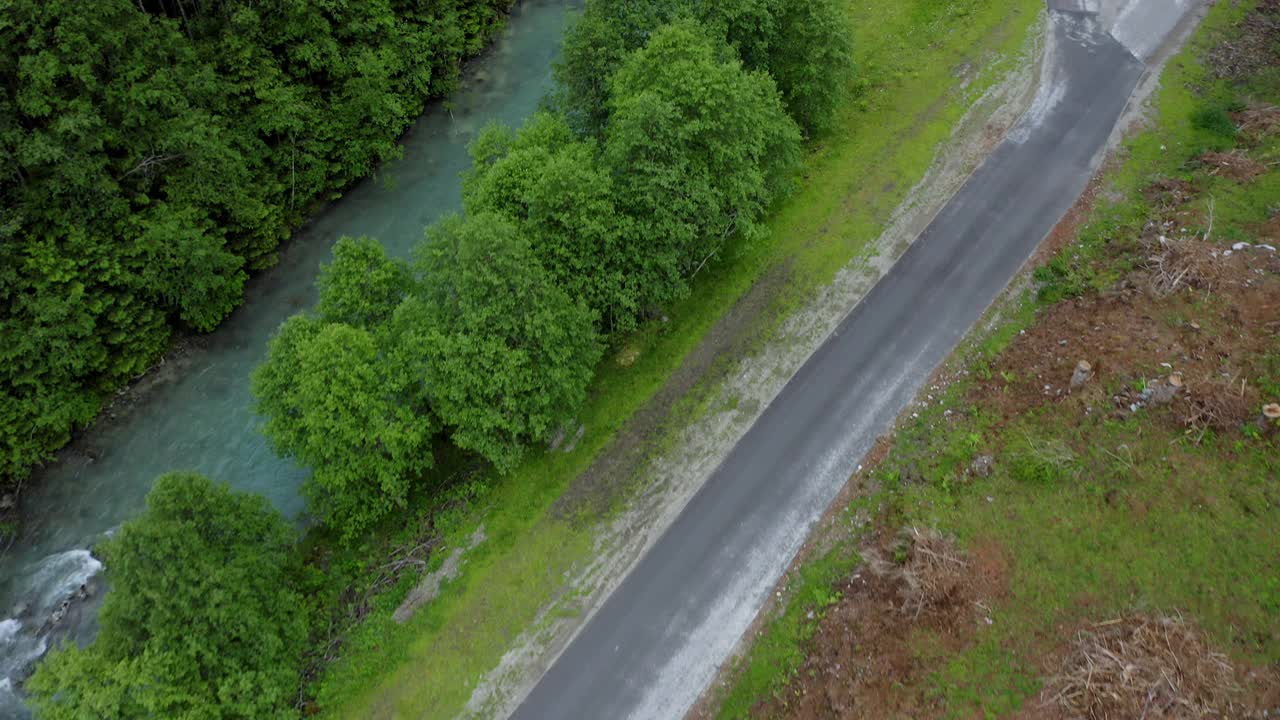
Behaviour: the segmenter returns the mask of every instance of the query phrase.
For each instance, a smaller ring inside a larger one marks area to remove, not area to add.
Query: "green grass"
[[[1138,260],[1134,242],[1150,212],[1143,191],[1154,181],[1171,178],[1189,182],[1202,202],[1214,198],[1216,242],[1254,240],[1250,228],[1274,215],[1280,198],[1277,138],[1248,149],[1251,156],[1272,163],[1270,173],[1245,185],[1207,172],[1192,161],[1204,151],[1232,149],[1239,140],[1218,121],[1220,112],[1249,100],[1280,101],[1280,73],[1270,70],[1234,86],[1209,76],[1200,58],[1237,25],[1254,3],[1216,3],[1191,43],[1172,61],[1160,85],[1153,125],[1126,144],[1125,162],[1108,175],[1108,195],[1118,199],[1096,209],[1077,242],[1034,273],[1041,286],[1006,303],[994,328],[975,333],[950,362],[972,373],[946,389],[942,399],[896,429],[893,450],[874,474],[882,489],[857,504],[882,508],[880,521],[886,529],[907,525],[935,527],[958,538],[962,546],[993,541],[1010,554],[1009,593],[993,608],[992,621],[963,652],[940,656],[930,650],[927,636],[915,651],[935,672],[917,681],[950,717],[997,716],[1018,710],[1041,690],[1041,659],[1063,640],[1063,629],[1129,612],[1185,613],[1234,659],[1260,664],[1280,663],[1280,542],[1279,439],[1244,430],[1208,435],[1198,444],[1150,412],[1109,419],[1104,412],[1068,419],[1063,405],[1034,409],[1000,422],[993,407],[971,394],[976,382],[992,379],[996,358],[1020,332],[1037,322],[1037,311],[1063,298],[1095,294],[1126,274]],[[851,568],[858,562],[854,547],[841,547],[800,567],[801,585],[743,659],[723,699],[720,718],[744,717],[756,702],[785,693],[815,628],[798,620],[816,608],[831,568]],[[1269,398],[1280,393],[1280,349],[1256,358],[1232,358],[1261,370],[1253,380]],[[994,473],[981,480],[965,474],[970,460],[981,452],[995,455]],[[1203,333],[1234,333],[1234,328],[1205,325]],[[1182,324],[1175,312],[1163,321]],[[1213,299],[1190,301],[1207,307]]]
[[[636,358],[627,368],[606,359],[580,418],[588,430],[574,453],[535,455],[508,478],[487,478],[474,484],[466,504],[435,521],[447,548],[462,546],[475,527],[482,524],[489,539],[467,555],[461,575],[405,626],[393,625],[389,614],[409,590],[409,581],[379,597],[369,617],[351,634],[342,659],[321,680],[316,700],[328,718],[451,717],[460,712],[476,685],[522,632],[534,626],[542,609],[553,606],[567,574],[591,560],[596,537],[592,522],[569,522],[552,517],[547,510],[625,423],[660,387],[721,316],[774,264],[790,263],[789,285],[759,324],[767,330],[830,279],[879,235],[892,211],[922,174],[962,113],[1007,68],[1038,14],[1040,0],[914,0],[892,3],[860,1],[851,3],[860,67],[853,95],[834,132],[819,142],[807,163],[801,188],[772,214],[768,237],[731,256],[700,279],[689,299],[668,311],[670,323],[650,325],[622,343]],[[955,68],[967,61],[982,69],[964,88]],[[704,407],[696,403],[682,411],[693,417]]]

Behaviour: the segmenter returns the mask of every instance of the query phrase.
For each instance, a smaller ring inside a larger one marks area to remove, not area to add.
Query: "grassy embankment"
[[[1237,702],[1234,718],[1280,698],[1280,630],[1280,429],[1260,421],[1262,404],[1280,402],[1280,260],[1257,244],[1280,242],[1280,4],[1220,2],[1165,72],[1149,126],[1130,140],[1093,192],[1094,207],[1082,206],[1083,225],[1060,228],[1073,241],[1035,271],[1033,287],[1004,301],[951,359],[916,417],[902,420],[879,467],[856,479],[877,490],[852,502],[816,545],[828,548],[802,563],[790,578],[787,598],[718,696],[719,717],[996,717],[1053,717],[1063,702],[1119,702],[1069,684],[1085,653],[1103,641],[1122,654],[1143,652],[1142,628],[1187,628],[1204,643],[1192,664],[1220,651],[1236,671],[1201,676],[1184,667],[1174,691],[1154,680],[1149,693],[1139,677],[1160,667],[1154,655],[1133,656],[1132,688],[1115,684],[1099,654],[1092,681],[1132,702]],[[915,551],[903,528],[935,529],[955,544],[955,574],[929,591],[903,582]],[[1079,359],[1093,363],[1093,376],[1074,389],[1068,382]],[[1172,377],[1182,384],[1168,403],[1155,399]],[[989,474],[972,462],[983,455],[992,459]],[[925,600],[925,613],[901,612]]]
[[[835,131],[818,142],[807,161],[801,188],[771,214],[770,236],[725,261],[700,278],[690,299],[668,310],[670,322],[650,325],[625,341],[614,356],[606,360],[580,418],[587,431],[573,452],[537,454],[507,478],[483,478],[467,483],[448,512],[424,506],[422,523],[440,540],[429,567],[438,567],[450,548],[462,547],[481,524],[488,539],[467,553],[461,574],[403,627],[389,617],[415,581],[410,576],[374,598],[367,617],[345,642],[342,660],[330,668],[319,687],[318,704],[329,717],[452,717],[458,713],[483,674],[495,667],[506,649],[556,597],[566,574],[591,559],[597,516],[566,521],[549,512],[552,504],[606,446],[631,415],[656,393],[721,316],[772,267],[788,262],[787,281],[758,323],[764,331],[824,284],[879,235],[890,214],[927,167],[959,117],[1012,63],[1040,9],[1039,0],[915,0],[891,3],[863,0],[849,3],[860,69]],[[345,573],[356,573],[356,560],[334,557]],[[968,81],[955,71],[970,67]]]

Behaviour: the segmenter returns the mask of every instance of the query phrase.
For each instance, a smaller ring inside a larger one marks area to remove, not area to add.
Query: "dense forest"
[[[157,361],[177,332],[210,330],[241,302],[247,275],[272,265],[278,245],[315,207],[397,152],[397,139],[431,99],[454,88],[461,60],[483,48],[512,0],[149,0],[11,0],[0,17],[0,161],[9,169],[0,182],[0,486],[17,481],[96,415],[105,397]]]
[[[764,213],[793,183],[805,140],[826,128],[851,70],[846,20],[836,0],[734,0],[729,2],[590,0],[568,37],[557,69],[558,91],[521,129],[490,126],[471,145],[473,168],[463,179],[464,211],[429,227],[411,262],[392,259],[372,238],[342,239],[320,277],[320,304],[283,324],[251,381],[266,435],[275,449],[312,469],[305,489],[312,513],[335,538],[354,543],[404,505],[413,487],[430,477],[437,452],[449,446],[505,473],[571,418],[584,400],[605,346],[659,314],[663,305],[686,296],[700,273],[736,246],[760,236]],[[308,617],[291,612],[317,567],[301,568],[280,518],[256,499],[189,474],[159,480],[142,515],[106,544],[108,593],[100,638],[84,650],[56,650],[27,685],[40,717],[74,720],[99,717],[288,718],[299,713]],[[333,175],[311,176],[310,195],[322,194],[394,149],[370,144],[365,131],[337,123],[322,131]],[[240,274],[269,258],[271,242],[233,244],[228,233],[220,250]],[[418,23],[429,12],[384,4],[386,25],[346,18],[376,37]],[[230,43],[237,30],[208,35],[189,6],[176,5],[188,18],[148,19],[178,34]],[[274,124],[273,147],[288,148],[269,185],[288,201],[296,144]],[[221,229],[233,223],[221,185],[199,196]],[[132,223],[166,202],[149,199],[117,209],[119,222]],[[133,172],[128,182],[157,181],[191,160]],[[195,325],[177,294],[153,311]],[[191,624],[192,613],[224,613],[229,606],[244,612],[225,616],[230,631],[205,620]],[[467,14],[474,31],[456,39],[461,49],[489,19]],[[128,257],[145,269],[157,260],[140,249]],[[380,76],[421,89],[398,69]],[[118,168],[146,163],[147,155],[121,160]],[[139,235],[158,247],[169,247],[153,233]],[[276,229],[289,226],[287,201]]]

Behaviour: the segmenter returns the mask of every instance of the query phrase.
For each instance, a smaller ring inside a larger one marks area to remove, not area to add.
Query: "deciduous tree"
[[[368,330],[299,315],[286,322],[271,343],[268,358],[253,374],[252,385],[259,413],[266,419],[262,431],[278,451],[311,468],[314,473],[304,488],[311,502],[310,508],[345,537],[352,538],[405,503],[412,481],[432,465],[431,442],[438,426],[430,407],[417,400],[420,380]]]
[[[172,473],[159,478],[147,499],[147,509],[100,546],[110,588],[100,614],[101,631],[85,650],[72,646],[53,651],[25,686],[39,717],[46,720],[177,718],[196,720],[250,720],[293,717],[307,627],[301,599],[291,587],[294,531],[260,496],[237,492],[192,473]]]
[[[464,198],[468,212],[498,211],[515,220],[531,251],[555,283],[573,298],[582,298],[595,313],[602,327],[611,332],[633,328],[641,290],[633,279],[640,260],[637,246],[627,242],[629,219],[615,208],[612,178],[599,164],[596,142],[576,139],[562,115],[543,112],[535,115],[517,134],[502,126],[488,127],[471,146],[474,168],[465,185]]]
[[[367,328],[376,328],[390,318],[395,309],[412,287],[413,279],[407,264],[388,257],[383,246],[377,241],[367,237],[355,238],[344,237],[334,247],[334,261],[322,267],[318,282],[320,291],[317,313],[322,320]]]
[[[400,307],[393,321],[398,350],[424,380],[423,390],[456,445],[479,453],[502,471],[511,470],[529,443],[543,439],[573,414],[583,401],[601,350],[589,308],[557,286],[541,266],[512,220],[493,212],[444,219],[431,229],[418,257],[421,293],[411,296]]]
[[[729,238],[739,235],[750,237],[768,204],[783,188],[799,156],[800,130],[786,114],[772,80],[764,73],[746,71],[732,49],[696,21],[685,19],[657,28],[646,46],[630,55],[611,80],[604,157],[618,191],[617,205],[634,220],[635,243],[643,243],[645,258],[639,283],[653,302],[669,300],[687,292],[687,282],[720,252]]]

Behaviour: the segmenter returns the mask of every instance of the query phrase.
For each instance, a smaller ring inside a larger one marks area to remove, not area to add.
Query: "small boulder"
[[[1263,407],[1260,415],[1258,419],[1258,425],[1263,432],[1269,432],[1273,431],[1280,426],[1280,403],[1269,403]]]
[[[16,497],[11,493],[8,494],[0,495],[0,511],[12,510],[16,504]]]
[[[990,476],[994,463],[994,458],[990,455],[980,455],[973,460],[970,467],[970,472],[975,476],[985,478]]]
[[[1183,380],[1180,373],[1172,373],[1166,378],[1154,382],[1148,386],[1149,394],[1147,399],[1150,404],[1158,406],[1170,403],[1183,388]]]
[[[1092,365],[1087,360],[1081,360],[1077,363],[1070,380],[1070,388],[1075,389],[1081,387],[1092,377],[1093,373]]]

